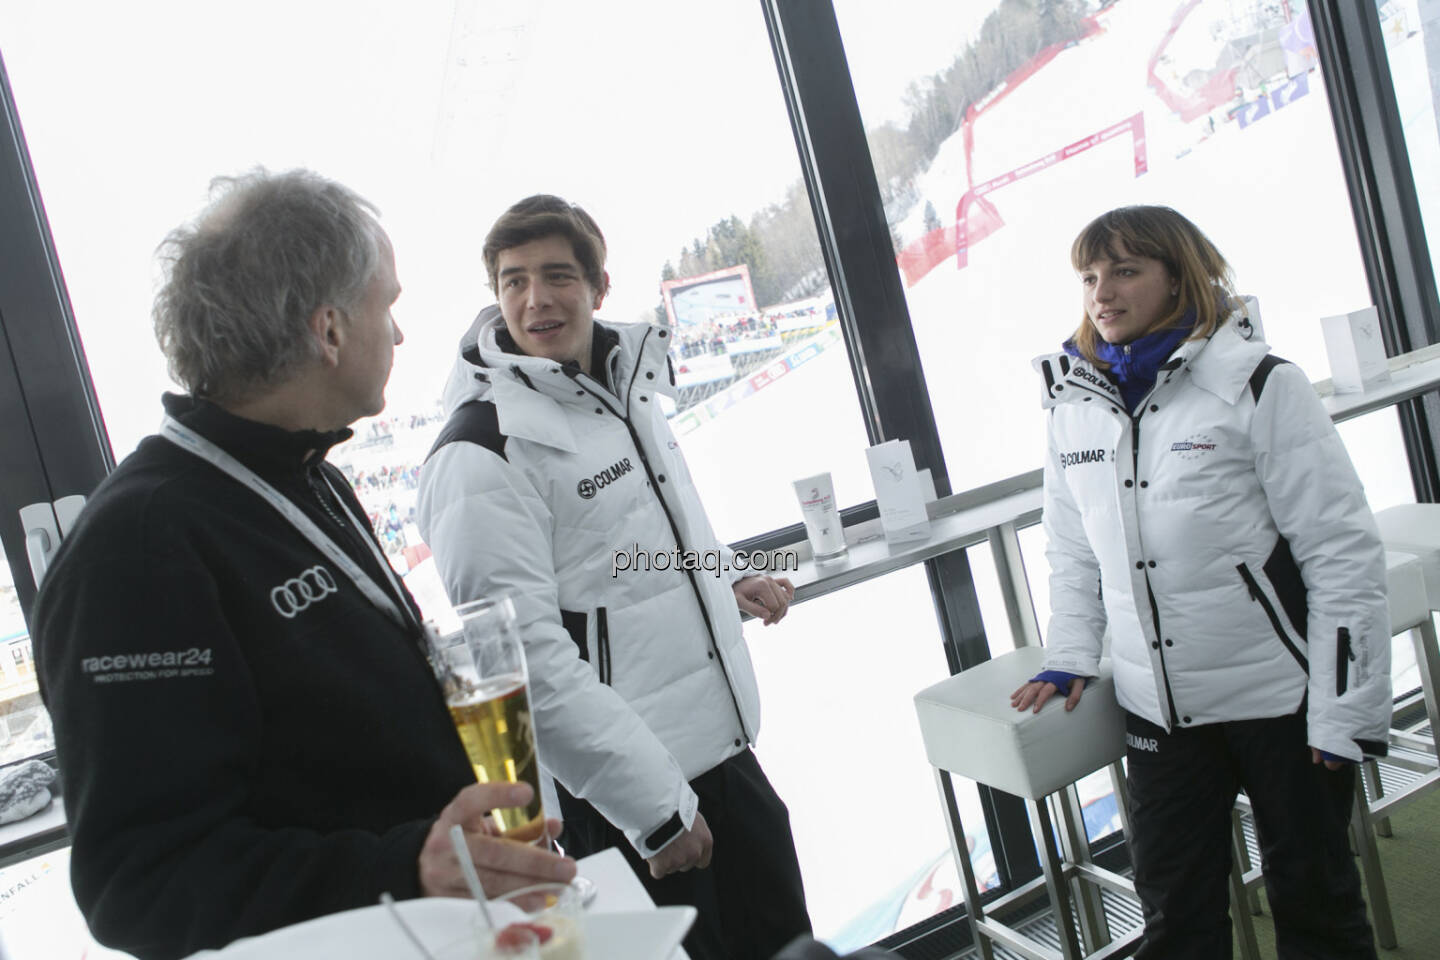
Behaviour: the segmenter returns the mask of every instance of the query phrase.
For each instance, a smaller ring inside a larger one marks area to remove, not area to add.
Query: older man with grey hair
[[[490,893],[574,875],[574,862],[535,846],[498,838],[484,825],[487,810],[528,802],[529,787],[477,783],[425,657],[420,611],[379,550],[359,502],[325,452],[350,436],[349,423],[380,411],[399,331],[390,313],[400,291],[389,241],[369,204],[341,185],[302,170],[276,175],[260,172],[218,182],[218,197],[193,225],[174,231],[165,243],[166,280],[154,306],[155,330],[173,375],[190,393],[164,396],[165,423],[101,484],[56,558],[35,604],[34,633],[43,696],[53,718],[72,840],[71,874],[76,898],[97,938],[146,960],[168,960],[330,912],[372,904],[387,890],[398,898],[464,893],[462,874],[447,834],[454,823],[464,827],[471,857]]]

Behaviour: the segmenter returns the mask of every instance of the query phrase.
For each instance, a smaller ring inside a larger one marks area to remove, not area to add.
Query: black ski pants
[[[556,783],[565,824],[559,841],[568,854],[579,858],[612,846],[620,849],[657,906],[689,904],[697,908],[699,917],[682,945],[693,960],[769,960],[795,937],[812,932],[786,806],[773,789],[753,753],[748,748],[690,781],[714,841],[711,866],[653,879],[647,865],[621,832],[585,801],[572,797]]]
[[[1279,960],[1375,960],[1376,953],[1347,832],[1353,804],[1355,767],[1347,765],[1335,771],[1311,762],[1303,711],[1288,716],[1178,728],[1172,732],[1127,713],[1127,757],[1134,877],[1146,924],[1137,960],[1228,960],[1232,955],[1228,877],[1231,865],[1231,812],[1239,789],[1244,788],[1253,807],[1267,892],[1275,925]]]

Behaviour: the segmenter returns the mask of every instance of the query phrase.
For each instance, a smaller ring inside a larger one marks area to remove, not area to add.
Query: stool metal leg
[[[1357,770],[1355,794],[1355,806],[1352,816],[1351,831],[1353,840],[1358,851],[1365,886],[1368,893],[1373,924],[1378,945],[1386,949],[1394,949],[1397,943],[1387,890],[1375,840],[1369,809],[1369,804],[1362,778]]]
[[[1360,782],[1362,795],[1367,797],[1368,804],[1367,778],[1373,786],[1374,800],[1378,801],[1385,796],[1378,763],[1373,759],[1367,759],[1361,763],[1357,778]],[[1372,819],[1373,830],[1376,836],[1389,838],[1393,836],[1389,816]]]
[[[1230,882],[1230,906],[1232,922],[1239,945],[1240,960],[1260,960],[1252,913],[1259,914],[1258,894],[1247,890],[1243,877],[1249,868],[1249,856],[1244,837],[1239,810],[1232,808],[1232,861],[1229,878]]]
[[[1440,678],[1440,648],[1432,616],[1411,632],[1427,715],[1429,719],[1432,743],[1440,747],[1440,691],[1437,691],[1436,683]]]
[[[1111,941],[1100,890],[1077,873],[1071,880],[1072,897],[1077,906],[1082,938],[1087,952],[1094,952]],[[1076,787],[1072,784],[1055,797],[1060,808],[1062,825],[1061,838],[1065,861],[1075,864],[1091,864],[1090,846],[1083,818],[1083,812]]]
[[[951,843],[952,854],[959,869],[967,911],[967,917],[978,958],[982,960],[994,960],[993,947],[989,938],[981,930],[979,926],[983,913],[977,884],[957,806],[953,804],[953,793],[946,779],[946,772],[935,767],[935,775]],[[953,818],[948,814],[952,809],[956,812]]]
[[[1117,804],[1117,810],[1121,823],[1122,831],[1128,845],[1133,838],[1129,813],[1128,796],[1128,786],[1123,760],[1118,760],[1108,766],[1112,785]]]
[[[1026,805],[1030,816],[1032,831],[1039,852],[1046,888],[1056,919],[1057,932],[1064,960],[1081,960],[1083,955],[1075,934],[1074,914],[1063,868],[1056,845],[1052,822],[1045,802],[1026,799]]]
[[[1233,856],[1235,868],[1239,871],[1241,885],[1245,892],[1246,907],[1252,916],[1262,915],[1263,911],[1257,887],[1247,884],[1245,880],[1254,867],[1244,833],[1242,812],[1237,808],[1232,808],[1232,817]]]

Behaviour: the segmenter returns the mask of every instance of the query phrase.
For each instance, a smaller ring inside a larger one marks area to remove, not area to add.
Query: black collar
[[[184,425],[200,433],[262,476],[297,471],[322,459],[333,446],[351,438],[354,432],[348,428],[331,431],[304,430],[292,431],[234,415],[208,400],[168,392],[162,395],[162,404],[169,415]]]

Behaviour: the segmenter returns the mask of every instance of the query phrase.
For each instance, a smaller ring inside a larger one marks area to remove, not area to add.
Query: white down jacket
[[[419,527],[435,557],[446,590],[454,603],[508,592],[515,604],[529,665],[538,747],[544,766],[573,794],[590,802],[647,857],[665,844],[645,843],[678,815],[688,829],[698,802],[687,782],[739,751],[758,734],[759,696],[731,585],[736,573],[675,569],[674,551],[721,551],[720,571],[728,570],[729,550],[717,542],[655,394],[671,392],[667,333],[657,326],[596,324],[614,391],[595,379],[549,360],[502,352],[495,339],[504,319],[490,306],[467,334],[444,395],[449,420],[422,471],[418,503]],[[668,553],[666,569],[612,572],[614,552]]]
[[[1245,339],[1229,321],[1207,340],[1184,342],[1161,368],[1156,386],[1131,417],[1110,379],[1082,360],[1061,354],[1037,358],[1048,417],[1048,450],[1044,470],[1044,512],[1052,607],[1044,668],[1094,676],[1108,624],[1117,696],[1126,709],[1166,728],[1292,714],[1308,696],[1308,744],[1349,760],[1384,752],[1391,706],[1390,643],[1383,548],[1363,490],[1334,426],[1307,379],[1295,365],[1266,360],[1268,345]]]

